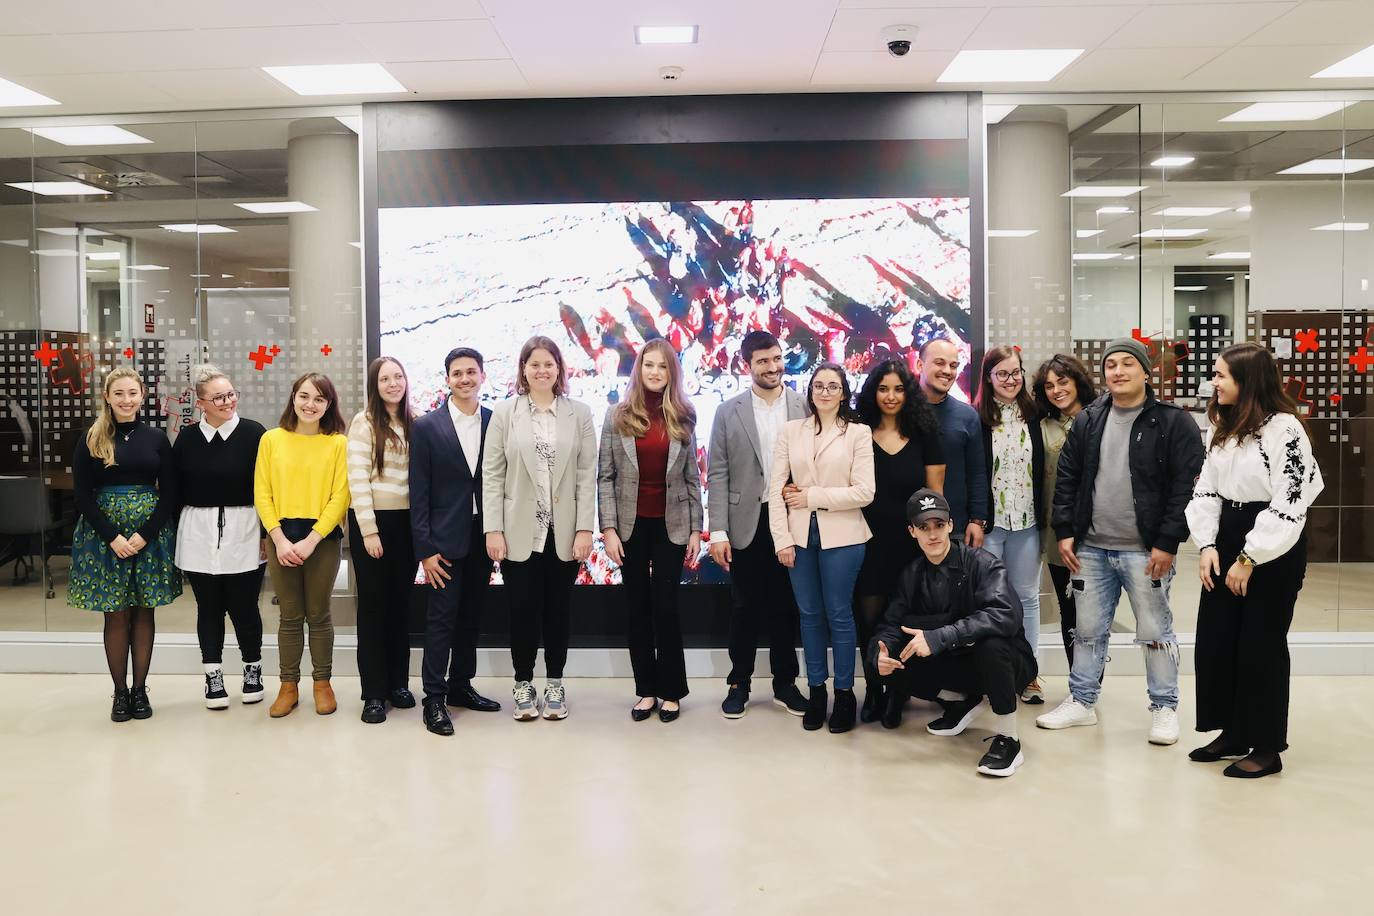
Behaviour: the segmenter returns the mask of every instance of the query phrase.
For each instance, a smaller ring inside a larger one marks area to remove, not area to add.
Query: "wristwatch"
[[[971,518],[968,523],[977,525],[986,531],[987,527],[987,520]]]
[[[1237,562],[1244,567],[1253,567],[1256,563],[1249,555],[1242,551],[1237,557]]]

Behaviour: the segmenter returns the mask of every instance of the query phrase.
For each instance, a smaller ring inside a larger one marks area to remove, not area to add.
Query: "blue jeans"
[[[813,513],[806,547],[795,548],[795,562],[789,573],[798,609],[808,685],[823,686],[829,677],[827,646],[833,647],[835,663],[835,689],[853,689],[856,661],[856,630],[852,608],[853,589],[867,548],[865,544],[821,549],[817,522]]]
[[[1143,647],[1146,665],[1147,691],[1151,705],[1176,709],[1178,705],[1179,648],[1173,628],[1168,592],[1175,570],[1171,570],[1162,580],[1150,580],[1144,572],[1151,556],[1147,552],[1106,550],[1082,545],[1076,552],[1082,569],[1071,581],[1077,605],[1077,622],[1069,686],[1072,696],[1083,705],[1091,706],[1098,700],[1106,661],[1110,630],[1121,592],[1125,590],[1136,620],[1135,642]]]
[[[1040,528],[1031,527],[1018,531],[995,528],[987,533],[983,547],[1001,559],[1007,570],[1010,584],[1022,605],[1025,637],[1037,659],[1040,627],[1041,538]]]

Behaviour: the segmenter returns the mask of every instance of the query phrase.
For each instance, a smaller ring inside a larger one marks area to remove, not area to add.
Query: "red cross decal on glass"
[[[281,349],[277,344],[273,344],[269,351],[272,357],[276,358],[275,357],[281,353]]]
[[[332,352],[332,347],[328,344],[326,344],[320,348],[320,352],[325,356],[329,356]]]
[[[134,354],[134,349],[131,347],[126,347],[123,353],[126,358],[133,358]]]
[[[248,359],[253,363],[256,370],[261,371],[266,364],[271,364],[273,357],[269,355],[265,346],[260,345],[257,350],[248,354]]]
[[[58,362],[49,368],[49,380],[55,386],[62,385],[73,395],[80,395],[86,391],[86,376],[90,375],[93,369],[93,356],[88,352],[80,352],[70,347],[65,347],[60,350]]]
[[[53,359],[58,356],[59,351],[53,348],[50,342],[45,340],[33,355],[46,368],[50,366]]]
[[[1362,374],[1367,373],[1371,367],[1374,367],[1374,355],[1371,355],[1367,347],[1361,345],[1354,354],[1350,356],[1348,361],[1354,369]]]
[[[1330,396],[1329,400],[1333,404],[1339,405],[1342,400],[1342,395],[1339,393],[1335,393]]]
[[[1310,416],[1315,405],[1311,400],[1303,397],[1305,382],[1297,378],[1289,377],[1284,380],[1284,389],[1298,405],[1299,413],[1303,416]]]
[[[1318,335],[1318,331],[1314,329],[1310,329],[1306,331],[1298,331],[1295,336],[1297,343],[1297,352],[1319,352]]]

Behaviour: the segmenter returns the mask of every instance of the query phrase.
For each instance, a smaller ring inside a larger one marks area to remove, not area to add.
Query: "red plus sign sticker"
[[[327,357],[332,353],[332,347],[328,344],[326,344],[320,348],[320,352]]]
[[[1314,329],[1309,330],[1297,332],[1295,336],[1297,343],[1297,352],[1319,352],[1318,335],[1318,331]]]
[[[272,356],[269,355],[265,346],[260,345],[257,350],[248,354],[248,359],[253,363],[256,370],[261,371],[265,365],[272,363]]]
[[[123,352],[124,356],[131,359],[134,355],[134,349],[131,347],[127,347]]]
[[[1349,357],[1349,362],[1354,369],[1362,374],[1367,373],[1371,367],[1374,367],[1374,355],[1371,355],[1367,347],[1361,345],[1353,355]]]
[[[269,350],[271,356],[275,358],[275,357],[281,353],[281,349],[278,345],[274,344]]]
[[[58,356],[59,351],[53,348],[50,342],[45,340],[37,350],[33,354],[45,368],[49,367],[53,359]]]
[[[1331,394],[1329,399],[1331,403],[1339,405],[1342,400],[1342,395],[1338,393]]]

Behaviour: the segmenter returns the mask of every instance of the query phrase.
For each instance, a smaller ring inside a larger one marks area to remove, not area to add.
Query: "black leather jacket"
[[[866,650],[876,665],[878,642],[885,643],[891,656],[896,657],[912,636],[901,631],[903,626],[923,630],[933,655],[969,648],[982,639],[994,636],[1019,639],[1028,652],[1022,621],[1022,605],[1011,586],[1003,562],[983,548],[971,548],[956,540],[943,562],[936,567],[922,555],[903,570],[891,595],[885,614]]]

